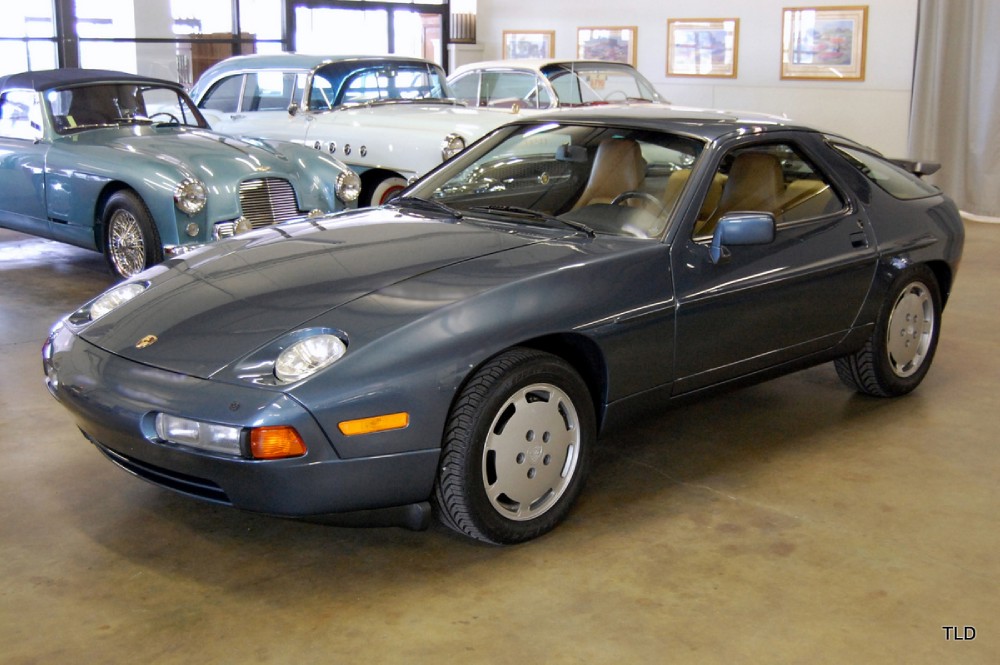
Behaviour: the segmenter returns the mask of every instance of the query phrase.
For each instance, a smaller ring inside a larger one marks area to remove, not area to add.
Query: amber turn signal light
[[[266,460],[302,456],[307,452],[306,445],[296,430],[289,426],[278,426],[274,427],[262,427],[254,428],[250,434],[250,446],[251,454],[254,459],[262,459]]]
[[[342,434],[346,436],[352,436],[406,428],[409,423],[409,413],[401,412],[360,419],[340,422],[338,426]]]

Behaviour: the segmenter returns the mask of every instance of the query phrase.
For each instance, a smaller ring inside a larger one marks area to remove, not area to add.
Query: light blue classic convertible
[[[126,278],[160,261],[216,239],[282,221],[353,207],[360,191],[360,178],[332,156],[294,144],[233,139],[213,132],[181,87],[171,82],[114,71],[65,69],[22,73],[0,77],[0,226],[101,251],[115,274]]]

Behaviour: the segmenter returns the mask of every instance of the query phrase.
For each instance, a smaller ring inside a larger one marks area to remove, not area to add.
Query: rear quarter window
[[[896,198],[905,200],[923,198],[938,194],[939,190],[913,174],[883,158],[868,152],[842,145],[832,146],[867,178],[888,193]]]

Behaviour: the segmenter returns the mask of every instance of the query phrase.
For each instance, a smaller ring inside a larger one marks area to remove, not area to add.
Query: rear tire
[[[150,213],[141,198],[133,190],[121,190],[112,195],[105,206],[102,217],[104,225],[104,254],[111,271],[120,278],[127,278],[163,260],[163,248]]]
[[[936,348],[940,332],[941,300],[938,283],[932,271],[925,266],[915,266],[897,276],[887,293],[871,336],[860,350],[835,360],[835,366],[839,376],[846,385],[864,394],[880,397],[893,397],[908,393],[917,387],[929,370]]]
[[[467,536],[493,544],[511,544],[530,540],[552,529],[564,519],[583,486],[596,433],[593,403],[587,385],[567,363],[549,354],[525,348],[514,348],[495,357],[474,373],[456,399],[445,428],[440,469],[434,495],[437,516],[448,527]]]

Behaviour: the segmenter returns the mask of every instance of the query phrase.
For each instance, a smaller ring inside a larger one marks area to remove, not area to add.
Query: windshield
[[[332,63],[317,70],[313,78],[310,100],[310,109],[328,110],[340,105],[379,102],[447,99],[450,95],[443,71],[434,65],[419,63],[408,64],[390,63],[351,69],[346,71],[343,63]]]
[[[207,124],[186,95],[176,89],[152,84],[120,83],[101,83],[48,91],[45,95],[53,126],[58,134],[66,134],[90,128],[141,124],[174,125],[207,128]]]
[[[696,158],[700,155],[705,145],[699,140],[654,130],[556,123],[518,125],[502,129],[419,182],[406,194],[446,205],[460,213],[476,215],[493,212],[513,223],[538,223],[541,218],[585,225],[598,233],[657,239],[664,231],[671,212]],[[524,214],[531,210],[537,219]]]
[[[547,67],[543,71],[555,90],[561,106],[575,106],[637,101],[658,102],[663,100],[651,83],[636,70],[625,65],[617,65],[610,63],[566,63]]]

